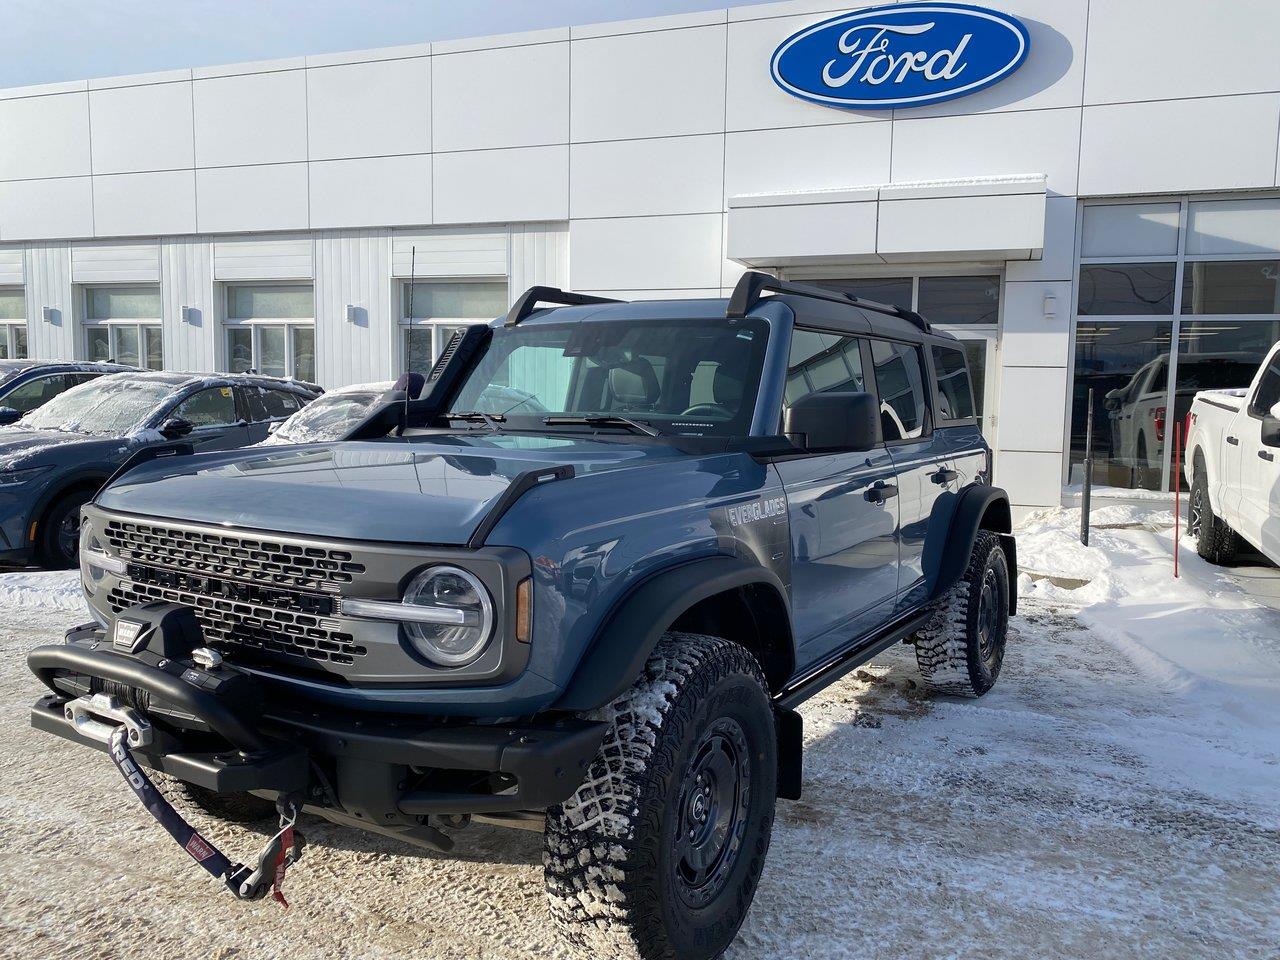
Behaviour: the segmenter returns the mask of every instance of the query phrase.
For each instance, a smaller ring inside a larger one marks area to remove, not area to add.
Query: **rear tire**
[[[661,639],[637,684],[593,716],[612,724],[574,797],[548,811],[543,869],[551,914],[567,940],[602,957],[653,960],[706,960],[719,956],[734,938],[752,902],[770,842],[776,793],[777,745],[772,703],[758,662],[743,647],[716,637],[671,633]]]
[[[1010,594],[1010,579],[1008,562],[998,535],[987,531],[978,531],[966,570],[959,580],[938,603],[930,620],[917,633],[914,640],[918,668],[927,687],[938,693],[967,697],[980,697],[992,688],[1001,671],[1007,638]]]
[[[1197,553],[1203,559],[1215,565],[1227,563],[1235,559],[1239,551],[1239,536],[1226,522],[1214,514],[1209,496],[1207,476],[1203,470],[1197,470],[1194,475],[1189,510],[1189,530],[1197,539]]]
[[[38,523],[35,557],[38,564],[47,569],[67,569],[75,567],[78,562],[79,521],[81,507],[92,499],[93,490],[75,490],[56,499]]]

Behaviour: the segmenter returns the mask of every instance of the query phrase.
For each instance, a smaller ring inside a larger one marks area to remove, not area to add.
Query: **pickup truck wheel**
[[[1201,470],[1197,470],[1194,476],[1189,507],[1189,532],[1197,538],[1197,552],[1200,557],[1213,564],[1224,564],[1234,559],[1239,549],[1238,536],[1228,524],[1213,513],[1208,490],[1207,475]]]
[[[961,578],[938,603],[931,618],[918,632],[914,640],[918,668],[927,686],[938,693],[977,698],[991,689],[1000,673],[1006,644],[1010,589],[1009,565],[998,536],[981,530],[975,539],[967,567]]]
[[[709,636],[669,633],[660,641],[636,684],[592,718],[611,720],[611,727],[575,795],[547,813],[544,872],[552,917],[570,942],[604,957],[689,960],[717,957],[731,943],[751,904],[770,842],[775,805],[777,758],[773,710],[761,668],[752,655],[738,644]]]

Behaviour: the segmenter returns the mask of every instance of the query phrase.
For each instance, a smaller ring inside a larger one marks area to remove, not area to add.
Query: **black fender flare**
[[[26,542],[31,523],[42,519],[54,502],[76,487],[91,488],[91,500],[104,479],[110,474],[110,469],[95,465],[78,469],[73,473],[60,478],[57,483],[51,485],[35,499],[29,512],[24,528],[24,542]]]
[[[944,595],[963,575],[979,531],[986,530],[996,533],[1000,538],[1010,569],[1009,614],[1016,613],[1018,571],[1015,539],[1012,535],[1012,513],[1008,495],[1002,488],[975,484],[967,487],[959,493],[931,594],[931,599],[937,599]]]
[[[774,589],[789,610],[789,592],[774,572],[731,556],[712,556],[665,568],[639,583],[623,597],[601,623],[554,709],[578,712],[592,710],[611,702],[629,687],[641,673],[659,639],[683,613],[702,600],[741,587],[761,585]]]

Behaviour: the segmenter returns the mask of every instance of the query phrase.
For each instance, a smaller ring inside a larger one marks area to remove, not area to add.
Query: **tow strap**
[[[255,869],[231,860],[186,821],[157,789],[152,781],[134,760],[126,742],[127,732],[125,726],[118,726],[110,735],[109,754],[114,764],[143,805],[179,845],[209,874],[222,881],[232,894],[241,900],[259,900],[270,890],[274,899],[287,909],[289,905],[281,891],[287,868],[301,859],[305,839],[295,827],[298,811],[296,805],[283,799],[277,804],[280,810],[280,829],[268,842],[258,856]]]

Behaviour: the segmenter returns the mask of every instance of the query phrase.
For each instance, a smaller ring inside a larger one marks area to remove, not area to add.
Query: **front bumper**
[[[145,649],[135,654],[116,651],[99,627],[88,626],[69,632],[67,644],[36,647],[28,656],[29,667],[51,691],[31,707],[32,727],[105,751],[104,744],[81,735],[67,715],[67,704],[77,697],[106,692],[127,702],[150,721],[155,733],[150,744],[133,751],[140,763],[212,791],[300,795],[315,812],[388,830],[414,828],[432,814],[498,814],[543,809],[571,796],[602,741],[606,723],[551,716],[497,724],[381,714],[318,712],[302,703],[286,703],[256,679],[226,666],[205,671],[189,660],[162,657]]]

